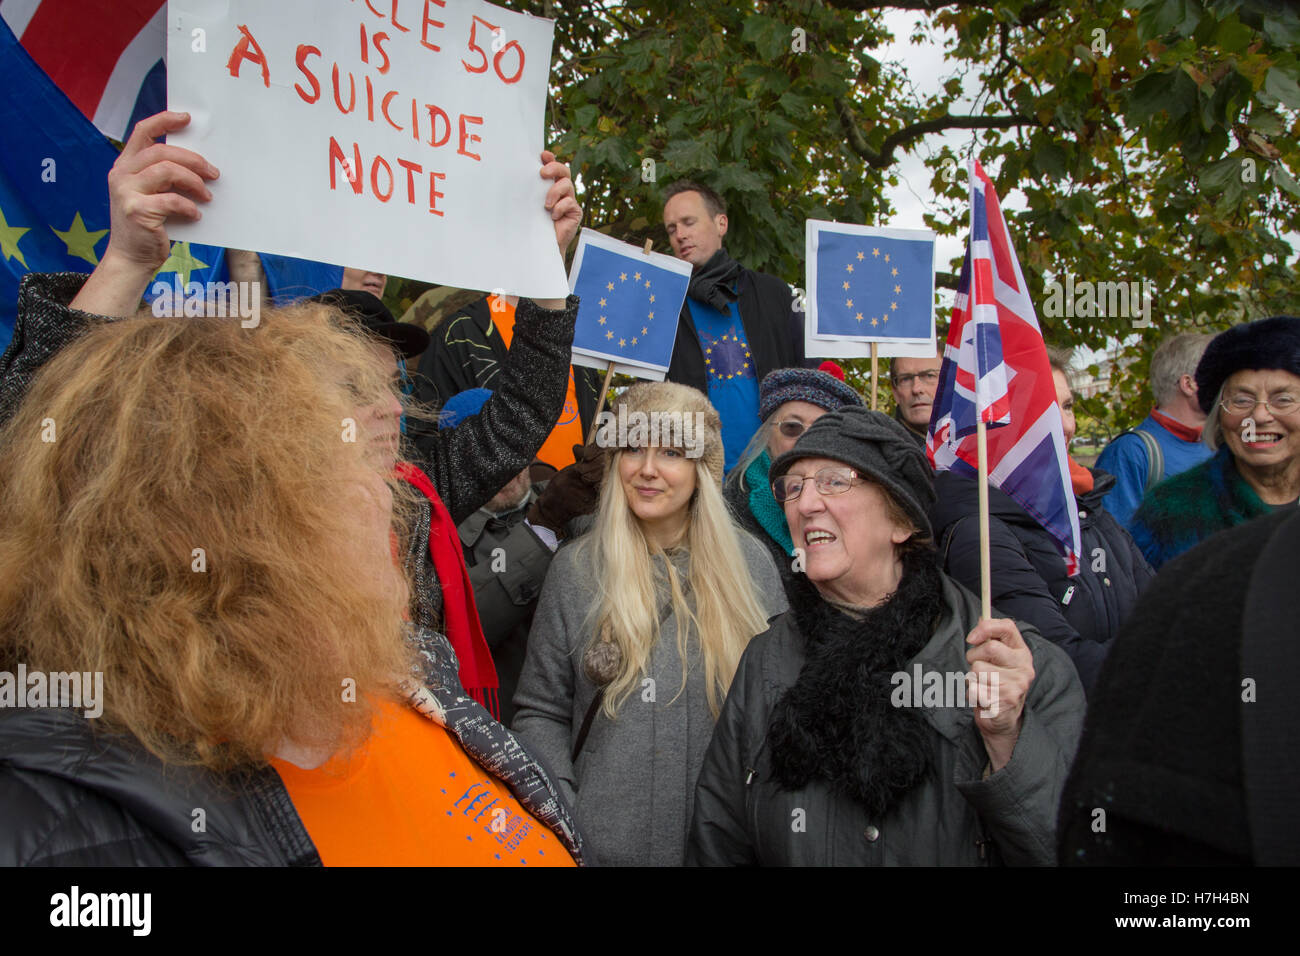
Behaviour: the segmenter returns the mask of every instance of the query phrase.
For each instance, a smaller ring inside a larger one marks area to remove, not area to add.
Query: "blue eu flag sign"
[[[638,247],[612,240],[593,230],[583,229],[569,281],[573,292],[580,297],[573,350],[575,363],[604,367],[612,360],[622,371],[662,380],[671,359],[678,321],[692,269],[689,263],[660,254],[647,255]]]
[[[118,153],[29,57],[5,22],[0,19],[0,75],[5,79],[0,94],[0,230],[0,347],[7,346],[14,330],[18,285],[27,272],[91,271],[108,245],[109,213],[106,176]]]
[[[119,153],[30,57],[2,18],[0,21],[0,134],[4,146],[0,150],[0,351],[9,345],[15,324],[18,286],[28,272],[93,271],[107,247],[110,222],[107,176]],[[277,301],[335,288],[341,283],[342,267],[286,257],[262,257],[269,295]],[[224,248],[176,241],[157,278],[165,285],[228,281]],[[145,300],[151,302],[161,288],[152,283],[145,290]]]
[[[815,254],[815,281],[810,283],[815,293],[815,335],[872,339],[929,339],[931,334],[934,292],[934,239],[932,233],[910,230],[880,229],[831,223],[820,223],[811,237]]]

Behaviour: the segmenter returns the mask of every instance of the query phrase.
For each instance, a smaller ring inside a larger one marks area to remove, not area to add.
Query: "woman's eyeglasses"
[[[1300,407],[1300,398],[1290,393],[1280,393],[1266,399],[1261,399],[1247,393],[1238,393],[1221,402],[1220,406],[1224,411],[1236,416],[1245,416],[1253,412],[1262,403],[1268,411],[1277,416],[1287,416]]]
[[[808,428],[807,424],[797,419],[788,419],[775,424],[775,426],[784,437],[791,438],[797,438]]]
[[[852,469],[836,468],[824,468],[809,478],[791,475],[780,476],[772,484],[773,493],[777,502],[783,503],[801,496],[805,482],[812,481],[820,495],[828,496],[847,493],[855,482],[863,482]]]

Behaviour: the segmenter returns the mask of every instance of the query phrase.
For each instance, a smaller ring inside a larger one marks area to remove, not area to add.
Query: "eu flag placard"
[[[99,262],[108,244],[109,210],[107,176],[119,153],[29,55],[5,21],[0,18],[0,75],[6,80],[0,91],[0,132],[4,139],[0,155],[0,351],[9,344],[16,319],[17,290],[24,274],[31,272],[91,271]],[[151,303],[163,287],[188,289],[190,283],[224,282],[229,279],[224,249],[181,241],[173,243],[170,255],[143,295]],[[343,267],[291,258],[262,256],[268,294],[278,302],[339,286]]]
[[[809,307],[810,336],[870,342],[929,342],[933,335],[934,269],[935,236],[930,231],[877,228],[808,220],[808,288],[813,291]]]
[[[573,349],[573,364],[604,369],[612,361],[617,371],[630,373],[638,377],[662,381],[671,359],[679,318],[692,270],[690,263],[662,254],[646,254],[636,246],[610,239],[597,231],[583,228],[570,273],[570,288],[580,299]]]
[[[118,153],[30,58],[5,22],[0,21],[0,75],[5,79],[0,95],[0,231],[0,347],[9,341],[16,317],[17,288],[26,272],[77,271],[89,272],[98,262],[108,244],[109,210],[106,176]]]

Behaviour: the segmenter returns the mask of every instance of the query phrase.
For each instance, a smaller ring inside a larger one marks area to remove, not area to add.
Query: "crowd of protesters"
[[[699,421],[692,441],[592,433],[600,386],[569,363],[577,302],[485,297],[460,309],[433,332],[395,320],[380,300],[387,276],[350,269],[342,289],[266,312],[254,330],[227,319],[157,317],[140,309],[141,294],[168,254],[167,219],[197,219],[218,171],[196,153],[155,141],[189,119],[167,112],[140,122],[108,178],[113,230],[94,273],[27,276],[13,341],[0,363],[0,673],[103,673],[102,716],[60,706],[0,707],[0,865],[568,865],[1246,863],[1300,861],[1295,823],[1277,797],[1295,791],[1294,702],[1286,586],[1300,553],[1300,318],[1276,317],[1162,344],[1151,364],[1156,409],[1090,467],[1069,461],[1083,545],[1076,576],[1033,514],[994,487],[988,490],[992,618],[981,616],[977,483],[932,467],[924,448],[943,356],[893,360],[894,415],[869,410],[835,364],[805,360],[800,321],[787,286],[729,258],[725,199],[696,181],[666,189],[663,219],[674,253],[694,267],[667,382],[632,385],[608,402],[613,413]],[[562,256],[582,221],[568,167],[543,152],[539,170]],[[1069,355],[1048,350],[1066,448],[1075,432]]]

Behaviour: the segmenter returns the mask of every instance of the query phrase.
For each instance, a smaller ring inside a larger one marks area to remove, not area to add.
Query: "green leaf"
[[[1227,190],[1232,182],[1236,182],[1239,187],[1241,183],[1241,159],[1237,157],[1230,157],[1212,164],[1200,175],[1199,180],[1201,191],[1208,196],[1217,195]]]
[[[1289,69],[1279,65],[1273,65],[1266,75],[1263,87],[1265,91],[1291,109],[1300,109],[1300,82],[1297,82],[1296,69],[1293,67]]]
[[[1255,32],[1234,15],[1219,23],[1214,35],[1214,42],[1225,54],[1239,54],[1247,48],[1255,36]]]
[[[599,113],[598,107],[594,105],[585,105],[576,110],[574,116],[575,125],[579,130],[588,131],[593,129]]]
[[[1151,73],[1139,80],[1129,97],[1128,115],[1131,121],[1139,122],[1150,117],[1165,107],[1176,76],[1172,73]]]
[[[1282,136],[1284,128],[1280,119],[1273,111],[1257,110],[1250,116],[1249,126],[1267,136]]]
[[[1295,49],[1300,47],[1300,18],[1294,9],[1275,10],[1264,16],[1262,26],[1262,32],[1270,42],[1283,49]]]
[[[1063,178],[1066,173],[1066,154],[1064,149],[1055,143],[1048,143],[1036,149],[1033,155],[1033,163],[1036,169],[1055,180]]]
[[[1272,177],[1277,184],[1286,191],[1295,197],[1300,198],[1300,185],[1283,164],[1279,162],[1272,166]]]

